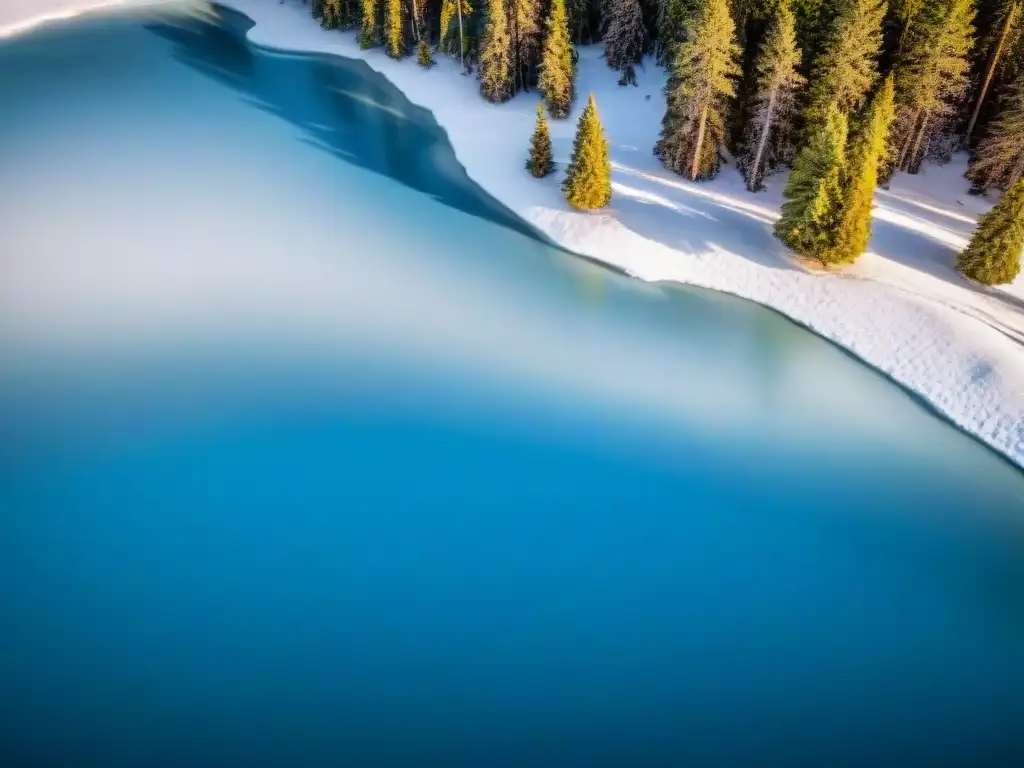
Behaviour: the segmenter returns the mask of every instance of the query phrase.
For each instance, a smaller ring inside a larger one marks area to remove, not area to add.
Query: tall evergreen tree
[[[827,37],[830,26],[834,16],[833,4],[827,0],[792,0],[792,9],[795,19],[797,47],[802,51],[802,59],[801,74],[807,76]]]
[[[531,140],[530,152],[526,164],[526,168],[534,177],[541,178],[553,172],[555,168],[552,151],[552,144],[542,104],[538,104],[536,125]]]
[[[320,10],[322,17],[321,26],[325,29],[329,30],[341,28],[343,24],[343,4],[342,0],[321,0],[320,6]]]
[[[402,0],[385,0],[385,14],[384,35],[387,55],[392,58],[399,59],[405,55],[405,45],[403,25],[404,19],[404,4]]]
[[[834,21],[812,68],[805,119],[809,130],[820,124],[829,108],[834,105],[847,117],[862,105],[877,76],[876,61],[882,45],[882,21],[885,11],[884,0],[841,0]]]
[[[871,213],[875,188],[877,184],[879,167],[887,161],[888,135],[894,116],[894,79],[890,74],[869,103],[850,138],[847,159],[843,208],[833,247],[822,260],[832,263],[852,263],[865,251],[870,235]]]
[[[917,172],[929,144],[929,138],[950,127],[948,123],[956,105],[966,92],[969,67],[968,56],[972,44],[974,8],[973,0],[924,0],[907,32],[896,70],[896,116],[892,138],[896,152],[896,169]]]
[[[552,0],[549,14],[540,71],[539,86],[550,116],[560,120],[569,116],[574,95],[575,68],[573,60],[573,50],[570,42],[565,0]]]
[[[676,46],[685,39],[685,26],[687,22],[694,14],[701,0],[659,0],[657,22],[658,39],[655,48],[657,62],[663,66],[669,67],[673,64]]]
[[[795,21],[787,0],[780,0],[774,10],[773,17],[755,64],[757,86],[750,117],[747,123],[738,164],[749,190],[755,192],[764,188],[763,178],[787,153],[787,145],[792,133],[795,108],[795,93],[804,80],[798,71],[801,61],[801,53],[796,46]]]
[[[377,0],[361,0],[361,26],[358,38],[361,48],[368,49],[381,43],[381,31],[378,16],[378,9]]]
[[[836,235],[843,211],[842,177],[845,165],[844,151],[847,137],[847,120],[836,104],[827,109],[823,122],[809,127],[810,140],[798,155],[784,190],[786,201],[781,208],[781,217],[774,225],[775,235],[790,248],[801,256],[827,262],[834,248]]]
[[[474,34],[475,22],[474,10],[469,0],[442,0],[440,15],[441,49],[450,55],[459,57],[461,65],[465,68],[471,56],[475,38]]]
[[[985,46],[989,51],[987,63],[974,102],[975,104],[965,132],[965,143],[969,144],[989,91],[1005,57],[1019,39],[1022,27],[1021,23],[1024,4],[1021,0],[1004,0],[996,13],[996,33],[990,45]]]
[[[966,175],[973,181],[972,192],[976,194],[983,193],[992,187],[1007,189],[1024,176],[1024,75],[1020,75],[1003,101],[1003,108],[998,117],[990,124],[985,136],[975,151]]]
[[[740,73],[737,61],[740,51],[734,40],[734,25],[726,0],[705,0],[698,13],[687,26],[686,42],[678,44],[672,73],[666,86],[667,108],[663,119],[660,137],[654,148],[655,153],[666,167],[693,180],[711,179],[717,174],[720,164],[719,150],[725,131],[724,115],[729,99],[735,95],[734,78]]]
[[[611,68],[622,73],[619,85],[636,84],[635,64],[641,61],[646,42],[646,34],[641,7],[639,0],[611,0],[606,8],[604,37],[606,61]]]
[[[591,94],[578,122],[572,153],[563,186],[566,201],[575,208],[588,210],[606,207],[611,200],[610,167],[608,147],[593,95]]]
[[[1024,246],[1024,179],[1016,181],[994,208],[982,217],[970,242],[958,258],[957,267],[966,277],[986,285],[1011,283],[1020,272],[1021,251]]]
[[[512,47],[508,27],[508,19],[503,0],[488,0],[488,14],[480,51],[479,72],[481,94],[489,101],[498,103],[511,99],[513,92]]]
[[[515,79],[516,91],[528,89],[535,81],[536,69],[539,63],[539,55],[541,39],[540,12],[541,8],[540,0],[512,0],[512,27]]]

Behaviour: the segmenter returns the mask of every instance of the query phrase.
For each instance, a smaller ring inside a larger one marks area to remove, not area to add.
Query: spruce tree
[[[641,61],[646,41],[646,32],[639,0],[611,0],[606,7],[604,40],[606,61],[611,68],[622,73],[619,85],[636,84],[635,64]]]
[[[549,15],[538,83],[550,116],[557,119],[562,119],[569,116],[574,95],[574,83],[575,69],[573,61],[573,52],[569,37],[565,0],[552,0]]]
[[[806,76],[810,73],[812,66],[828,36],[829,30],[835,14],[834,3],[829,0],[792,0],[792,10],[794,15],[797,46],[802,52],[801,74]]]
[[[1021,251],[1024,246],[1024,179],[1016,181],[994,208],[982,217],[974,234],[966,249],[959,255],[957,267],[966,277],[986,285],[1004,284],[1012,282],[1020,272]]]
[[[608,145],[598,114],[595,100],[592,93],[579,119],[567,173],[562,185],[567,202],[575,208],[587,210],[606,207],[611,200],[610,167]]]
[[[734,25],[726,0],[705,0],[698,14],[687,27],[687,40],[677,46],[673,69],[666,87],[667,107],[663,120],[660,137],[654,148],[655,153],[666,167],[693,180],[711,179],[717,174],[720,165],[719,148],[724,136],[725,126],[724,114],[729,100],[735,93],[734,79],[740,72],[737,61],[740,51],[734,40]]]
[[[421,37],[417,45],[417,61],[420,66],[426,68],[430,68],[436,63],[432,56],[431,48],[424,35]]]
[[[836,16],[812,68],[805,119],[809,130],[821,123],[830,106],[834,105],[847,117],[861,106],[865,97],[873,85],[877,75],[876,62],[882,45],[882,22],[885,11],[885,0],[841,0]]]
[[[515,78],[515,91],[525,90],[535,82],[536,70],[538,66],[541,37],[540,15],[541,5],[540,0],[512,0],[513,6],[512,20],[513,26],[512,32],[513,42]]]
[[[870,235],[871,212],[879,168],[887,161],[889,131],[894,117],[894,80],[890,74],[870,102],[850,139],[844,185],[844,198],[842,215],[836,233],[834,246],[822,260],[829,263],[852,263],[865,251]]]
[[[798,155],[785,187],[781,218],[774,224],[774,234],[800,256],[826,262],[834,247],[836,234],[843,210],[842,178],[845,164],[844,151],[847,134],[847,120],[836,104],[827,109],[823,122],[809,127],[810,139]]]
[[[658,64],[670,68],[674,60],[676,46],[685,39],[685,25],[695,12],[701,0],[659,0],[657,22],[658,39],[655,48],[655,53]]]
[[[513,95],[511,47],[511,40],[508,29],[508,19],[503,0],[488,0],[488,12],[485,30],[480,50],[479,73],[481,94],[489,101],[499,103],[510,99]]]
[[[774,168],[786,154],[795,116],[795,93],[804,80],[798,71],[801,61],[801,53],[796,46],[795,21],[787,0],[779,0],[755,63],[757,82],[750,118],[747,122],[738,164],[749,190],[755,192],[764,188],[763,177]]]
[[[378,17],[378,9],[377,4],[378,0],[361,0],[361,25],[360,32],[358,36],[359,43],[361,48],[366,49],[376,46],[381,42],[381,35]]]
[[[995,25],[993,30],[995,34],[980,42],[980,47],[988,52],[987,62],[974,101],[975,105],[967,126],[964,140],[965,144],[969,144],[991,87],[996,81],[997,76],[1007,56],[1016,46],[1020,40],[1024,7],[1022,0],[1003,0],[994,14]]]
[[[949,118],[954,115],[954,108],[966,92],[969,68],[968,55],[972,46],[974,9],[973,0],[924,0],[906,34],[896,70],[896,116],[892,139],[896,153],[896,169],[917,172],[929,144],[929,138],[948,127]]]
[[[530,152],[526,164],[526,168],[534,177],[541,178],[551,174],[555,168],[552,151],[552,144],[542,104],[537,105],[537,119],[535,129],[531,139]]]
[[[324,7],[326,0],[312,0],[311,5],[311,13],[313,18],[318,19],[322,18],[324,11]]]
[[[1024,75],[1020,75],[1003,101],[1003,107],[997,118],[990,124],[986,134],[975,151],[966,175],[973,183],[971,191],[975,194],[983,193],[993,186],[1006,190],[1024,176]]]
[[[405,46],[403,25],[404,17],[404,4],[402,0],[385,0],[385,15],[384,32],[386,54],[393,59],[401,59],[405,54]]]
[[[343,17],[342,0],[322,0],[320,9],[322,17],[321,25],[324,29],[331,30],[340,28],[343,24]]]
[[[440,19],[441,37],[441,49],[450,55],[459,57],[461,64],[465,68],[469,61],[474,42],[473,29],[474,10],[469,0],[443,0],[441,7]]]

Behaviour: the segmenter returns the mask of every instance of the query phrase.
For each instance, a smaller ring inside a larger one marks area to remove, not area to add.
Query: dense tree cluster
[[[763,189],[766,177],[780,167],[792,168],[776,235],[799,255],[829,264],[853,261],[867,247],[873,186],[898,170],[916,174],[925,160],[946,161],[957,147],[969,149],[972,192],[1017,189],[1024,174],[1024,0],[311,0],[312,12],[326,28],[357,28],[362,47],[381,46],[396,59],[414,52],[421,65],[430,67],[436,50],[460,61],[466,73],[475,73],[484,99],[499,103],[536,88],[551,119],[569,118],[575,98],[576,45],[604,41],[604,58],[623,86],[636,83],[638,68],[662,65],[667,69],[666,109],[654,151],[665,167],[695,182],[715,178],[725,158],[733,158],[751,192]],[[577,207],[600,207],[608,202],[601,171],[579,171],[584,155],[603,169],[607,147],[592,99],[584,110],[565,193]],[[553,168],[547,123],[540,117],[527,166],[534,175],[546,176]],[[1010,272],[976,267],[976,256],[961,263],[974,279],[989,281]],[[1021,216],[1010,199],[1002,217]],[[586,175],[586,196],[576,189]]]

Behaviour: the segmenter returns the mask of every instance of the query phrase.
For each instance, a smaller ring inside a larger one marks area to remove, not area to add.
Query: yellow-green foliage
[[[489,0],[485,33],[480,49],[479,72],[481,94],[490,102],[502,102],[508,100],[513,94],[512,43],[508,27],[508,19],[503,0]]]
[[[541,60],[540,75],[538,84],[549,113],[553,118],[562,119],[569,116],[574,96],[574,69],[565,0],[553,0],[547,22],[547,28]]]
[[[531,138],[530,153],[525,166],[534,177],[541,178],[553,172],[554,166],[552,151],[552,144],[542,104],[537,105],[537,119],[534,133]]]
[[[987,285],[1011,283],[1020,272],[1021,251],[1024,246],[1024,179],[1016,182],[991,211],[982,217],[968,247],[959,255],[957,267],[964,275],[971,279]]]
[[[405,46],[403,30],[404,6],[403,0],[385,0],[385,18],[384,31],[387,56],[398,60],[405,55]]]
[[[878,179],[879,166],[887,159],[887,142],[894,115],[894,83],[891,74],[873,98],[850,141],[846,175],[844,208],[832,250],[824,256],[823,261],[834,263],[853,262],[865,251],[870,235],[871,212],[874,192]]]
[[[361,0],[361,25],[360,32],[358,37],[361,48],[367,49],[380,43],[380,29],[378,21],[378,13],[377,0]]]
[[[608,205],[611,198],[609,149],[592,94],[579,120],[566,177],[562,185],[567,203],[578,209],[598,209]]]
[[[834,247],[836,234],[843,207],[842,180],[845,162],[844,151],[847,134],[847,120],[834,104],[826,111],[825,121],[812,130],[809,142],[798,155],[784,191],[787,202],[783,204],[780,218],[774,226],[775,235],[800,256],[825,261]]]

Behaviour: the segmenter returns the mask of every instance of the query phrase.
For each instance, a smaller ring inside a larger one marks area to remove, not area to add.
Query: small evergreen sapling
[[[957,267],[966,277],[986,285],[1004,284],[1013,282],[1020,270],[1021,251],[1024,246],[1024,179],[1016,181],[994,208],[982,217],[974,234],[966,249],[959,255]]]
[[[432,56],[431,48],[424,35],[421,37],[417,45],[417,61],[420,66],[425,68],[429,68],[435,65],[436,63]]]
[[[578,209],[588,210],[606,207],[611,200],[610,167],[608,145],[598,114],[595,100],[591,94],[578,122],[572,153],[563,186],[565,197],[568,203]]]
[[[552,152],[552,144],[542,104],[537,105],[537,119],[535,129],[531,139],[530,152],[526,164],[526,168],[534,177],[542,178],[552,173],[555,168]]]

